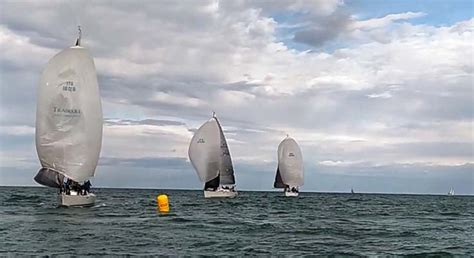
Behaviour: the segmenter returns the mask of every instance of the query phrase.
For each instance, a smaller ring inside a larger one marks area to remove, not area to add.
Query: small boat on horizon
[[[355,194],[354,190],[353,189],[352,187],[351,189],[351,194]]]
[[[295,140],[287,135],[287,137],[279,144],[277,154],[278,152],[278,162],[275,180],[274,183],[274,188],[283,188],[286,197],[295,197],[299,195],[299,189],[303,184],[304,179],[303,170],[303,161],[301,151],[298,145]]]
[[[230,152],[221,126],[214,111],[213,116],[198,129],[192,138],[189,148],[188,153],[189,158],[200,179],[204,184],[204,198],[225,197],[236,197],[238,194],[235,188],[235,181],[234,172]]]
[[[451,187],[450,191],[448,192],[448,196],[454,196],[455,194],[454,189]]]
[[[59,206],[92,206],[95,202],[96,196],[90,192],[90,178],[94,176],[100,153],[102,141],[102,128],[103,122],[101,102],[95,66],[92,58],[87,50],[81,46],[81,31],[79,26],[79,35],[74,46],[63,50],[50,59],[41,76],[38,92],[36,115],[36,147],[39,159],[42,167],[34,178],[37,183],[46,186],[59,189],[58,198]]]

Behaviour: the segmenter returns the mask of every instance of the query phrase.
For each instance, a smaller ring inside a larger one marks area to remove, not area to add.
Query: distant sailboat
[[[74,46],[63,50],[54,56],[48,63],[42,74],[38,91],[36,122],[36,147],[39,159],[42,167],[34,179],[38,183],[46,186],[60,189],[58,196],[59,206],[84,206],[93,205],[96,198],[94,194],[89,192],[90,184],[89,179],[94,176],[100,153],[102,138],[102,110],[97,78],[94,62],[87,50],[81,46],[81,31],[79,26],[79,36]]]
[[[353,189],[352,187],[351,189],[351,194],[355,194],[354,190]]]
[[[454,190],[452,187],[448,193],[449,196],[454,196],[455,194]]]
[[[298,145],[295,140],[288,136],[278,145],[278,165],[274,185],[275,188],[283,188],[284,190],[285,196],[298,196],[299,192],[299,187],[303,185],[303,161],[301,151]]]
[[[202,125],[194,135],[191,141],[188,152],[189,158],[201,181],[205,184],[204,189],[204,194],[205,198],[220,197],[233,197],[237,196],[237,192],[235,188],[235,184],[234,171],[230,154],[222,128],[214,112],[212,118]]]

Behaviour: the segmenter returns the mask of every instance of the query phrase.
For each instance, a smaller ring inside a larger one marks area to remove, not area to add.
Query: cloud
[[[402,20],[407,20],[422,17],[426,15],[425,13],[419,12],[408,12],[404,13],[390,14],[380,18],[376,18],[365,20],[358,20],[353,22],[350,27],[351,30],[361,29],[366,30],[379,28],[383,28],[388,26],[392,24],[391,23]]]
[[[329,42],[338,39],[340,36],[340,41],[344,41],[348,42],[361,40],[366,41],[369,39],[384,43],[386,43],[391,40],[390,32],[393,28],[393,24],[397,22],[422,17],[427,14],[419,12],[408,12],[404,13],[390,14],[380,18],[375,18],[364,20],[358,20],[357,17],[341,11],[342,12],[335,12],[326,17],[314,16],[310,18],[311,22],[300,27],[300,30],[296,31],[293,38],[295,42],[306,44],[313,47],[322,47]]]
[[[0,126],[0,135],[14,135],[12,136],[21,135],[33,135],[35,131],[35,128],[30,126],[22,125],[24,126]]]
[[[160,126],[164,126],[168,125],[175,126],[185,125],[185,123],[177,121],[167,120],[147,119],[135,121],[136,120],[124,119],[109,119],[105,118],[104,121],[106,125],[112,125],[110,126],[117,125],[149,125]]]
[[[103,157],[100,161],[99,166],[105,166],[118,167],[116,166],[131,168],[154,168],[159,167],[162,169],[176,169],[181,170],[189,165],[186,159],[182,158],[150,158],[128,159],[123,159]]]
[[[263,11],[266,15],[270,15],[276,12],[286,11],[295,12],[300,12],[311,13],[317,15],[328,15],[336,11],[339,6],[343,5],[343,1],[339,0],[282,0],[277,2],[268,0],[258,1],[245,0],[243,1],[218,1],[218,7],[228,11],[241,11],[250,8],[254,8]]]
[[[375,93],[367,95],[367,97],[372,98],[383,98],[388,99],[386,98],[390,98],[393,96],[389,93],[391,92],[385,92],[381,93],[378,93],[380,94]]]
[[[320,47],[329,41],[336,39],[341,34],[346,32],[353,21],[351,17],[346,13],[341,12],[337,12],[330,15],[331,16],[325,17],[315,16],[311,17],[312,22],[304,26],[304,29],[296,32],[293,39],[294,41],[316,47]]]

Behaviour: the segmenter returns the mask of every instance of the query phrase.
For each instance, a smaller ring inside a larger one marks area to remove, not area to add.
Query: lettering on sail
[[[53,107],[53,111],[55,115],[59,115],[74,116],[80,116],[81,112],[81,110],[79,109],[69,108],[65,108]]]
[[[73,81],[66,81],[59,84],[59,85],[62,89],[64,91],[75,92],[76,90],[76,86],[75,86]]]
[[[77,117],[81,115],[81,110],[77,108],[67,108],[63,107],[53,106],[53,112],[55,116],[60,115],[58,116]],[[64,91],[72,93],[76,93],[77,89],[75,83],[70,80],[62,82],[57,85]]]

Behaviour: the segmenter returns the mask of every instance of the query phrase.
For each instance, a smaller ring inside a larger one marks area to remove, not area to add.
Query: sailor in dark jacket
[[[84,190],[84,194],[88,194],[90,191],[91,184],[89,180],[85,182],[83,186]]]

